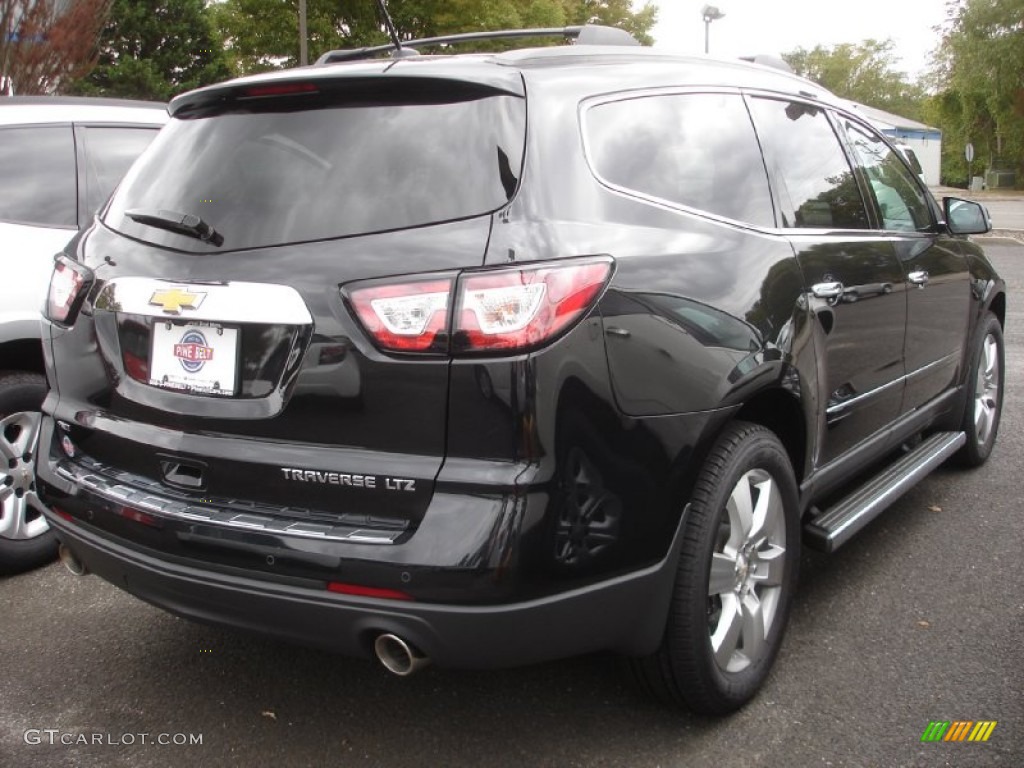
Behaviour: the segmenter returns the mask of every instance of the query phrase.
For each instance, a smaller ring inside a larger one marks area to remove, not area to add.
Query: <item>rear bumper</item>
[[[129,546],[106,534],[100,535],[83,522],[70,522],[48,511],[46,516],[59,537],[93,573],[149,603],[191,620],[259,632],[292,642],[356,656],[370,656],[374,638],[386,631],[400,636],[440,666],[462,668],[494,668],[528,664],[607,649],[635,655],[651,653],[661,641],[676,568],[677,540],[662,562],[627,575],[532,601],[482,606],[467,606],[364,598],[326,592],[322,584],[255,578],[250,574],[214,572],[183,561],[172,562],[134,544]]]

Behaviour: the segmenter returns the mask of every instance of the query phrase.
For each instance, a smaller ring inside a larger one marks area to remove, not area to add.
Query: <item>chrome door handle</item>
[[[620,327],[612,326],[608,326],[605,330],[606,335],[624,338],[628,338],[632,335],[629,330]]]
[[[834,300],[840,299],[844,292],[844,285],[840,282],[822,282],[812,286],[811,291],[816,298]]]
[[[908,273],[908,278],[909,282],[922,288],[929,282],[929,275],[927,271],[923,270],[916,270]]]

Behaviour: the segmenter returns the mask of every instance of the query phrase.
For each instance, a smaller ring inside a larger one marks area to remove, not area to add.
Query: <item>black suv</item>
[[[577,45],[496,53],[359,59],[375,51],[330,53],[312,67],[244,78],[182,95],[170,104],[171,121],[129,174],[97,222],[58,257],[50,290],[46,352],[50,391],[43,410],[35,491],[63,545],[61,559],[176,614],[378,659],[393,672],[407,675],[429,660],[450,667],[512,666],[607,648],[629,655],[642,682],[662,699],[708,713],[732,711],[756,693],[777,654],[795,590],[801,540],[831,551],[905,490],[951,456],[980,465],[993,449],[1001,407],[1005,286],[968,234],[988,231],[988,214],[976,203],[949,199],[940,207],[891,145],[842,102],[813,84],[777,69],[617,45]]]

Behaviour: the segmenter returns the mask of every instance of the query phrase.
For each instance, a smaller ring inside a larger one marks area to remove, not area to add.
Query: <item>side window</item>
[[[774,216],[765,168],[746,106],[741,96],[729,94],[675,94],[632,98],[596,105],[585,114],[585,128],[592,169],[600,179],[613,186],[667,202],[701,210],[731,219],[768,227],[774,226]]]
[[[926,231],[931,228],[932,222],[926,197],[915,182],[911,173],[883,139],[857,124],[847,121],[845,126],[858,162],[863,168],[880,212],[883,229],[899,231]]]
[[[82,175],[85,188],[85,212],[89,217],[102,206],[134,161],[150,143],[157,133],[157,128],[97,127],[78,127],[78,135],[84,145],[85,162]]]
[[[73,136],[71,126],[34,126],[0,129],[0,220],[57,227],[76,227],[77,190]]]
[[[767,162],[780,186],[780,211],[783,227],[816,228],[866,229],[870,226],[861,192],[841,144],[824,111],[820,108],[800,102],[759,98],[753,98],[749,102]]]

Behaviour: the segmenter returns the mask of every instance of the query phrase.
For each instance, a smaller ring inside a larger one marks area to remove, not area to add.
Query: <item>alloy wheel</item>
[[[726,672],[740,672],[759,660],[768,650],[766,639],[773,625],[781,596],[785,564],[786,528],[782,497],[776,482],[769,473],[761,469],[753,469],[746,472],[735,485],[727,502],[710,565],[708,593],[708,626],[713,655],[719,667]]]

